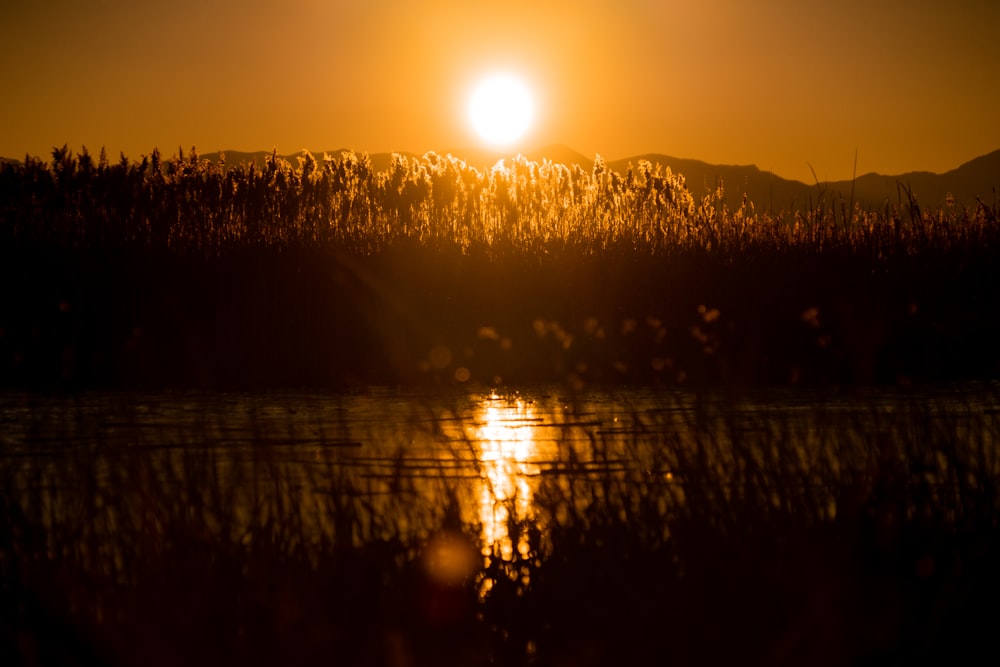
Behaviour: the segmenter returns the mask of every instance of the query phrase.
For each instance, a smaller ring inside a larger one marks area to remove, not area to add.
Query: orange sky
[[[521,73],[537,95],[537,122],[521,149],[561,142],[589,156],[600,153],[611,160],[653,151],[716,163],[753,164],[781,175],[811,182],[810,163],[821,179],[850,178],[857,148],[860,172],[895,174],[911,170],[945,171],[1000,146],[1000,88],[995,81],[1000,64],[1000,4],[992,0],[839,0],[716,0],[710,3],[661,0],[507,0],[503,2],[362,0],[174,0],[168,3],[127,0],[4,0],[0,9],[0,61],[4,75],[0,120],[0,156],[49,155],[52,146],[63,144],[137,157],[157,146],[167,154],[195,145],[201,150],[330,150],[343,147],[372,152],[446,150],[479,145],[465,117],[466,98],[478,76],[498,68]]]

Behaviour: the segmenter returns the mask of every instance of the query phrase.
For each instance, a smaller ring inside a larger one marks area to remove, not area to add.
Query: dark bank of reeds
[[[484,544],[476,490],[487,477],[453,473],[446,458],[420,475],[358,476],[337,429],[318,438],[299,416],[288,415],[284,437],[306,437],[314,448],[284,448],[251,409],[244,433],[254,446],[225,452],[207,444],[220,435],[210,412],[195,429],[163,423],[152,437],[125,401],[98,414],[68,405],[25,404],[21,420],[23,440],[0,458],[0,659],[6,664],[468,665],[634,665],[653,664],[842,665],[963,664],[996,661],[1000,497],[996,387],[987,386],[956,393],[886,396],[878,403],[787,402],[664,394],[657,410],[638,409],[611,431],[594,428],[588,443],[562,442],[535,482],[530,511],[510,497],[506,529],[516,547],[507,552]]]
[[[1000,234],[995,206],[924,211],[908,196],[872,211],[818,197],[815,209],[769,215],[756,212],[751,201],[731,211],[716,192],[691,193],[680,175],[642,161],[622,175],[597,160],[592,171],[518,158],[489,170],[478,170],[451,156],[395,157],[387,171],[375,171],[365,155],[302,156],[295,166],[274,155],[264,166],[209,163],[193,151],[164,160],[157,151],[137,161],[73,154],[64,146],[51,159],[0,164],[0,384],[43,388],[93,386],[332,386],[380,381],[553,380],[679,384],[863,384],[996,377],[1000,356],[994,343],[1000,333],[996,247]]]

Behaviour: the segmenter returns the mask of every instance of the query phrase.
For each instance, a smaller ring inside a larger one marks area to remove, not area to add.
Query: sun
[[[534,115],[534,102],[530,91],[521,80],[511,74],[495,74],[482,79],[474,89],[469,100],[468,109],[469,119],[477,134],[486,142],[495,146],[509,145],[521,138],[530,128]]]

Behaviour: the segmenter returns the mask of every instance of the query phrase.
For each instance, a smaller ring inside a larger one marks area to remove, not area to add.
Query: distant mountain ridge
[[[940,174],[921,171],[908,172],[900,175],[863,174],[852,180],[829,181],[810,184],[783,178],[752,165],[717,165],[698,160],[652,153],[607,161],[608,168],[623,173],[643,159],[683,175],[691,192],[698,197],[714,192],[719,184],[723,185],[727,204],[732,208],[738,207],[746,196],[759,212],[786,212],[858,202],[865,209],[881,210],[887,205],[906,205],[909,192],[924,210],[935,210],[945,206],[950,194],[957,206],[975,208],[980,200],[990,207],[1000,204],[1000,149],[973,159],[952,170]],[[594,160],[563,145],[554,144],[523,152],[527,159],[537,161],[544,159],[568,165],[576,164],[588,171],[592,169]],[[440,151],[441,155],[450,154],[480,169],[489,168],[499,160],[514,157],[509,153],[489,149],[468,148]],[[273,151],[226,151],[203,153],[202,158],[216,163],[223,153],[228,166],[251,162],[262,166]],[[393,152],[369,154],[374,170],[379,171],[388,168]],[[303,154],[299,152],[278,156],[293,163]],[[334,158],[352,150],[343,148],[324,152]],[[420,155],[399,150],[399,154],[415,157]],[[323,156],[322,152],[311,152],[317,159]],[[20,162],[7,158],[0,158],[1,162]]]

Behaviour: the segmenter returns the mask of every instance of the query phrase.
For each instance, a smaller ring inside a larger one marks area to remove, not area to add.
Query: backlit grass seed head
[[[727,207],[723,182],[702,198],[694,198],[681,174],[642,159],[621,176],[598,155],[590,169],[516,157],[483,172],[452,156],[428,153],[420,158],[394,154],[385,169],[374,168],[368,155],[347,152],[318,161],[306,150],[292,164],[274,151],[258,164],[210,163],[193,148],[165,161],[156,149],[136,163],[124,157],[112,166],[105,157],[95,161],[85,149],[76,155],[65,146],[53,149],[51,162],[32,159],[2,165],[8,196],[4,216],[5,244],[43,241],[75,248],[102,246],[112,238],[157,252],[215,256],[246,247],[282,247],[309,242],[356,254],[375,254],[403,243],[449,245],[463,252],[474,246],[495,254],[517,252],[539,255],[556,246],[585,253],[605,252],[610,248],[630,247],[641,253],[660,254],[696,249],[722,255],[749,252],[789,252],[806,249],[863,251],[884,262],[893,257],[956,247],[972,241],[982,246],[996,235],[996,206],[982,203],[974,210],[963,209],[951,195],[940,212],[921,210],[911,192],[878,212],[822,200],[785,214],[764,215],[748,199],[734,212]]]

